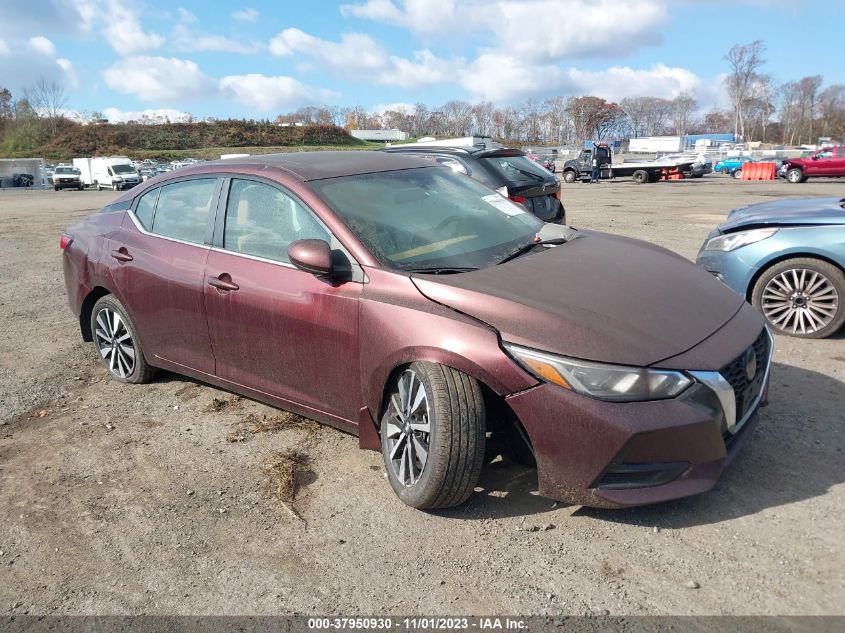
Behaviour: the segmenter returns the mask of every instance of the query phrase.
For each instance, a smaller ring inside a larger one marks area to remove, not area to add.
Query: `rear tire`
[[[637,184],[641,184],[648,183],[650,179],[648,172],[644,170],[636,170],[632,176],[632,180]]]
[[[112,295],[107,295],[100,298],[95,304],[92,310],[90,324],[92,335],[99,357],[112,379],[126,383],[139,384],[149,382],[155,373],[146,361],[135,328],[121,303]]]
[[[472,494],[484,463],[486,435],[486,415],[480,386],[476,380],[452,368],[427,362],[414,362],[395,377],[388,388],[385,408],[381,421],[382,453],[390,485],[404,504],[419,509],[447,508],[461,504]]]
[[[770,327],[777,332],[800,338],[824,338],[836,332],[845,322],[845,272],[825,261],[811,258],[794,258],[777,263],[765,271],[755,284],[752,294],[752,303],[764,316]]]
[[[731,173],[731,177],[735,179],[740,180],[742,179],[742,169],[737,169]]]

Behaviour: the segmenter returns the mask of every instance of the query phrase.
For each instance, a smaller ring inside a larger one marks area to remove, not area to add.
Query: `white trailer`
[[[673,153],[681,151],[683,139],[679,136],[656,136],[652,137],[635,138],[630,140],[629,149],[629,153]]]
[[[79,170],[81,181],[84,186],[90,186],[94,184],[91,167],[91,158],[74,158],[72,162],[73,166]]]
[[[398,130],[351,130],[350,133],[354,138],[367,141],[396,141],[407,140],[408,136],[406,132]]]

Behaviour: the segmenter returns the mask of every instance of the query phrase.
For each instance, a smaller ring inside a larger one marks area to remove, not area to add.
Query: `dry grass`
[[[269,455],[263,462],[262,468],[270,477],[272,493],[288,512],[298,519],[303,519],[292,506],[297,496],[299,485],[304,475],[310,473],[309,463],[310,459],[306,454],[293,450],[285,450]]]
[[[222,398],[214,397],[211,402],[207,405],[206,410],[209,412],[221,412],[240,408],[242,402],[242,398],[236,395],[228,399]]]
[[[227,442],[241,442],[246,441],[256,434],[276,431],[284,429],[308,429],[314,425],[313,421],[289,412],[282,412],[272,416],[249,413],[236,423],[234,429],[227,436]]]

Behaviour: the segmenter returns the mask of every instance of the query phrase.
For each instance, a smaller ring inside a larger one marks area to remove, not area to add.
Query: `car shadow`
[[[490,518],[525,517],[542,514],[567,505],[537,494],[537,472],[535,468],[519,465],[505,458],[498,458],[494,461],[485,465],[474,493],[466,503],[457,507],[433,511],[437,515],[448,518],[481,520]]]
[[[603,521],[659,528],[679,528],[710,524],[754,514],[769,508],[795,503],[823,495],[836,485],[845,482],[845,470],[842,466],[845,450],[845,416],[841,403],[845,402],[845,383],[827,375],[786,364],[773,363],[768,407],[761,409],[760,418],[749,441],[711,491],[694,497],[652,506],[619,510],[581,508],[573,515],[588,517]]]

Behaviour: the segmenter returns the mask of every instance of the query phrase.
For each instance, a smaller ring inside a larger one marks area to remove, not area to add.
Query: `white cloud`
[[[103,34],[114,50],[120,55],[132,55],[158,48],[164,44],[164,38],[156,33],[149,33],[143,30],[138,13],[124,2],[116,0],[108,0],[103,18]]]
[[[246,43],[231,39],[220,35],[194,33],[181,23],[174,28],[173,35],[173,45],[176,50],[192,52],[226,52],[240,54],[250,54],[261,50],[262,45],[254,42]]]
[[[566,76],[574,91],[579,93],[593,95],[616,101],[622,98],[632,96],[653,96],[667,98],[673,98],[684,92],[695,93],[701,82],[700,78],[689,70],[678,67],[669,67],[663,64],[657,64],[647,69],[635,69],[625,66],[615,66],[603,71],[584,71],[573,68],[567,71]]]
[[[438,58],[428,49],[413,52],[414,61],[394,56],[390,56],[390,65],[376,78],[376,83],[409,88],[447,82],[457,79],[460,69],[466,64],[462,58],[456,58],[449,60]]]
[[[269,48],[272,55],[286,58],[297,53],[312,57],[334,69],[345,71],[373,71],[384,67],[388,57],[384,48],[367,35],[355,33],[344,33],[338,43],[315,37],[295,28],[289,28],[281,32],[271,40]]]
[[[447,60],[436,57],[430,50],[425,49],[413,52],[413,60],[389,55],[385,49],[368,35],[357,33],[344,33],[337,42],[318,38],[295,28],[290,28],[281,32],[270,41],[269,50],[274,56],[285,57],[303,55],[339,73],[368,79],[380,85],[390,85],[408,88],[423,86],[454,80],[465,62],[461,57]],[[298,64],[300,71],[312,69],[311,64]]]
[[[404,112],[405,114],[412,115],[416,112],[416,105],[408,102],[393,102],[395,103],[381,104],[377,104],[370,109],[371,114],[383,115],[385,112],[389,111]]]
[[[71,61],[66,58],[57,58],[55,61],[56,65],[61,69],[68,85],[72,88],[78,88],[79,83],[76,71]]]
[[[56,53],[56,49],[53,43],[48,38],[41,36],[30,37],[28,41],[29,48],[40,54],[50,57],[54,57]]]
[[[192,114],[180,110],[164,108],[152,109],[147,109],[140,111],[124,111],[114,107],[109,107],[102,111],[103,115],[107,118],[110,123],[119,123],[131,121],[141,121],[154,123],[175,122],[186,122],[193,119]]]
[[[260,74],[248,74],[222,77],[219,82],[220,90],[224,96],[231,98],[260,112],[268,112],[322,103],[338,97],[337,93],[308,86],[290,77],[280,76],[268,76]]]
[[[180,21],[184,23],[193,23],[197,21],[196,15],[190,11],[184,8],[180,7],[176,10]]]
[[[602,57],[629,53],[660,40],[658,30],[668,19],[667,0],[543,0],[403,0],[398,4],[392,0],[367,0],[340,6],[343,16],[367,19],[404,28],[420,37],[441,39],[452,34],[479,32],[489,34],[491,51],[507,52],[521,58],[542,62],[560,61],[565,58]]]
[[[244,22],[254,22],[259,18],[260,14],[257,10],[248,7],[234,12],[230,15],[234,20]]]
[[[106,84],[113,90],[127,94],[131,94],[144,101],[173,101],[200,97],[208,94],[214,90],[213,82],[204,75],[195,62],[183,59],[145,56],[134,56],[119,60],[103,73]]]
[[[10,50],[7,43],[1,37],[0,40],[0,55],[8,55],[10,52]]]
[[[500,102],[524,98],[542,93],[556,94],[556,88],[560,83],[560,70],[553,65],[526,64],[514,56],[497,53],[487,53],[481,55],[469,65],[461,75],[461,82],[464,88],[478,99]]]

